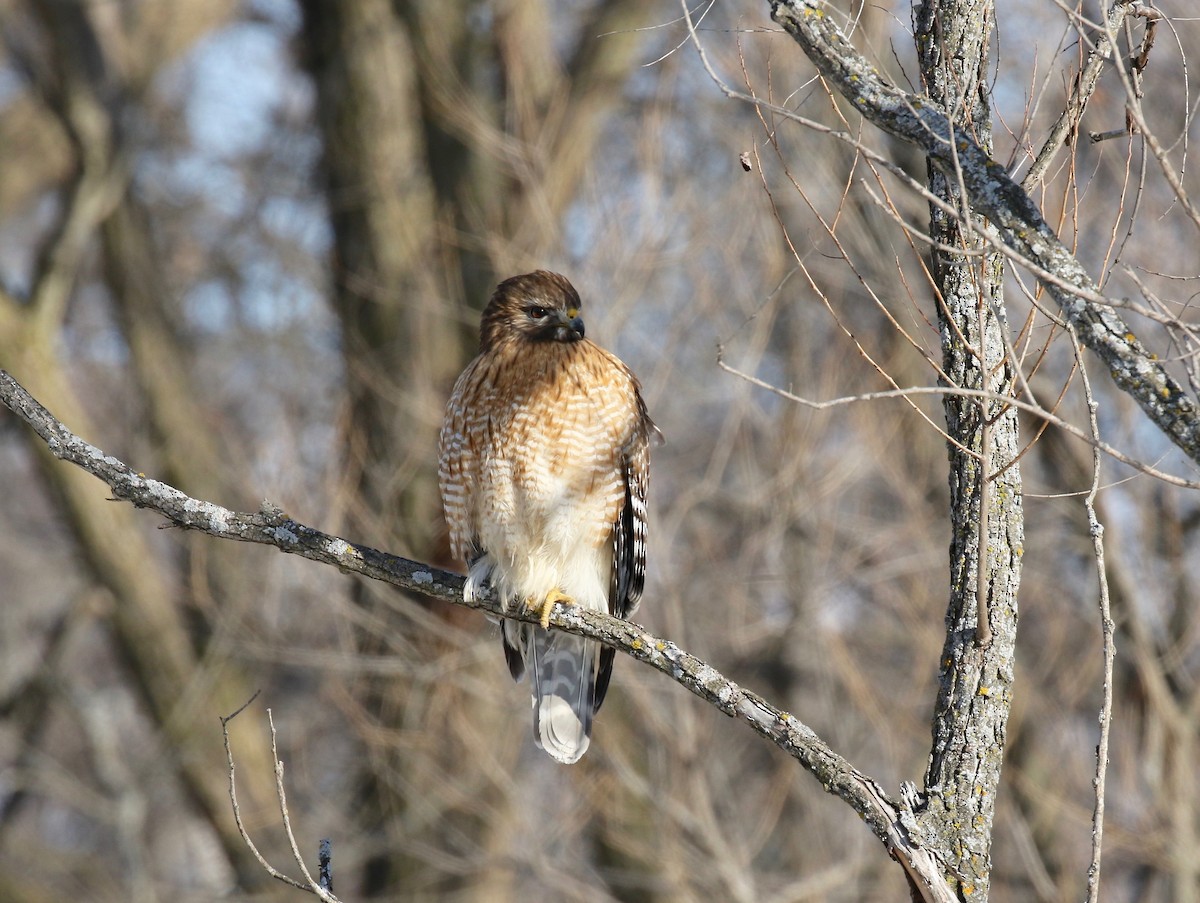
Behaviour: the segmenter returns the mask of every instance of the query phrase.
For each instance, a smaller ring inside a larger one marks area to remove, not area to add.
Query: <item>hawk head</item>
[[[481,350],[485,351],[507,341],[551,342],[572,343],[583,339],[585,334],[584,322],[580,316],[581,301],[577,291],[564,276],[539,269],[532,273],[512,277],[499,284],[482,315],[481,336]]]

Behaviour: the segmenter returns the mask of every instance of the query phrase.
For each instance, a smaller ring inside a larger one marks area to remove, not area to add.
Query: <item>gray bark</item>
[[[944,403],[948,434],[951,538],[950,553],[951,586],[933,726],[933,744],[917,819],[923,838],[941,853],[959,899],[986,900],[989,886],[992,827],[1012,695],[1023,526],[1020,473],[1013,461],[1018,451],[1018,421],[1014,407],[947,394]],[[972,254],[935,249],[932,253],[945,376],[954,387],[986,390],[1003,397],[1014,393],[1014,365],[1006,350],[1001,254],[985,252],[982,218],[972,212],[955,176],[929,164],[929,190],[972,219],[973,229],[941,206],[931,205],[930,233],[944,248],[960,248]],[[991,154],[991,115],[988,92],[988,50],[993,11],[991,0],[928,0],[916,9],[916,41],[926,93],[946,111],[955,132],[970,134],[984,152]]]

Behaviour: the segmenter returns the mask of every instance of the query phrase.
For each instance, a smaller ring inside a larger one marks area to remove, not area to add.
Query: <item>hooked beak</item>
[[[571,342],[579,341],[585,337],[585,325],[578,308],[573,307],[563,311],[558,311],[559,324],[555,329],[555,337],[558,341]]]

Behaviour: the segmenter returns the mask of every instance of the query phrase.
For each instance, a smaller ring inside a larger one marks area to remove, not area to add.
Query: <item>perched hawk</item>
[[[585,338],[579,294],[563,275],[539,271],[507,279],[498,286],[482,315],[480,352],[457,380],[440,435],[439,479],[454,555],[469,564],[465,595],[470,598],[493,586],[506,607],[514,603],[541,612],[542,627],[503,619],[500,630],[507,663],[515,680],[530,671],[536,742],[558,762],[575,763],[589,747],[592,718],[602,703],[611,677],[614,649],[546,627],[554,602],[565,602],[623,617],[635,611],[644,585],[649,445],[657,429],[648,417],[637,379],[619,359]]]

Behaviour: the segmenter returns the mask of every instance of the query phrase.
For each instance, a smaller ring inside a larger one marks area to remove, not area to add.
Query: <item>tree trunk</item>
[[[1013,669],[1023,531],[1020,473],[1013,461],[1019,448],[1017,411],[996,401],[946,395],[944,406],[950,442],[951,587],[933,727],[933,741],[919,822],[944,856],[960,900],[985,901],[989,888],[992,827],[1014,677]],[[1002,287],[1002,257],[995,252],[981,254],[985,242],[946,211],[931,204],[931,235],[944,246],[964,249],[962,254],[936,249],[932,253],[945,381],[949,386],[986,390],[1001,397],[1012,393],[1015,368],[1007,349]],[[991,150],[988,49],[993,16],[992,0],[928,0],[916,9],[916,40],[925,92],[945,108],[958,129],[968,132],[989,154]],[[929,165],[929,189],[979,224],[954,178]]]

